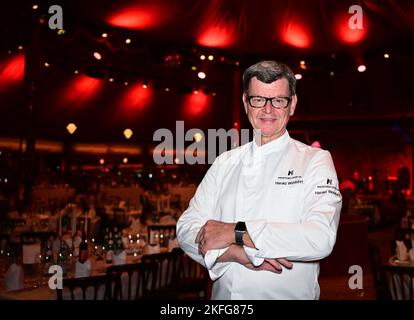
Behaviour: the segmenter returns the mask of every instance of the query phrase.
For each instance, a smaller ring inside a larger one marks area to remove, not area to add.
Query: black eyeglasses
[[[270,101],[272,106],[273,107],[277,109],[287,108],[291,101],[291,97],[272,97],[270,98],[258,96],[247,96],[248,101],[251,107],[258,108],[262,108],[266,105],[267,101]]]

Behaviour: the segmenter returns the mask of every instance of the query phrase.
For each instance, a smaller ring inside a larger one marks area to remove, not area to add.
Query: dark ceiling
[[[24,136],[31,125],[37,136],[62,140],[67,134],[65,127],[71,121],[79,127],[76,133],[80,140],[101,141],[118,141],[123,139],[122,132],[128,126],[134,131],[135,142],[152,142],[152,133],[160,127],[175,128],[175,120],[185,120],[186,128],[231,128],[234,120],[232,106],[237,104],[242,115],[239,78],[245,67],[261,59],[280,59],[304,76],[298,83],[299,104],[297,113],[292,120],[292,129],[319,132],[341,128],[372,128],[392,130],[396,127],[409,131],[414,128],[414,79],[414,3],[410,1],[367,0],[363,1],[221,0],[181,0],[177,1],[157,0],[146,1],[73,0],[69,1],[15,1],[6,5],[0,13],[0,136]],[[58,3],[63,9],[63,35],[48,27],[48,7]],[[348,8],[356,3],[363,8],[363,30],[352,30],[346,28],[349,17]],[[200,60],[200,54],[214,55],[214,61]],[[359,64],[366,64],[367,72],[359,73],[356,69]],[[197,78],[197,71],[204,71],[208,76],[202,80]],[[23,81],[24,62],[26,67],[28,81]],[[93,52],[101,53],[102,60],[94,59]],[[306,70],[300,67],[300,60],[306,61]],[[30,100],[34,113],[29,117]],[[390,59],[384,59],[384,53],[389,53]],[[247,125],[246,120],[241,119],[242,127]],[[196,98],[192,90],[200,90]],[[141,89],[143,84],[149,85],[146,90]],[[33,91],[27,90],[33,82]]]

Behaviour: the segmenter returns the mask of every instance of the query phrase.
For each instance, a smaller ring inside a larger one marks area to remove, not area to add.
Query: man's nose
[[[273,107],[270,100],[268,100],[265,105],[264,108],[265,113],[272,113],[273,111]]]

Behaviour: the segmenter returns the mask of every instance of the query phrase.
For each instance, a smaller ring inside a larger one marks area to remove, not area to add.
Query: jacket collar
[[[255,134],[252,143],[252,148],[251,150],[254,155],[256,154],[260,154],[265,155],[270,153],[277,152],[285,148],[287,145],[290,139],[290,135],[289,135],[287,130],[285,130],[284,134],[278,138],[263,145],[258,145],[258,143],[260,144],[262,139]]]

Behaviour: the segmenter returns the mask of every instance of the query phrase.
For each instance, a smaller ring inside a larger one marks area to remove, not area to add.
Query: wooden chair
[[[187,254],[183,253],[178,270],[178,279],[176,284],[177,292],[177,298],[182,299],[210,299],[209,292],[209,277],[208,270],[198,263],[189,257]]]
[[[118,226],[121,228],[127,227],[127,218],[125,209],[121,208],[113,208],[113,222],[114,226]]]
[[[154,239],[154,237],[158,236],[158,240],[161,246],[165,247],[168,246],[168,240],[176,237],[176,225],[150,225],[147,227],[148,233],[148,238],[149,244],[152,244],[150,239]]]
[[[380,248],[377,246],[369,246],[369,255],[372,275],[375,287],[376,294],[377,300],[389,300],[390,298],[387,288],[385,276],[384,271],[382,267],[382,264],[380,252]]]
[[[70,295],[71,300],[97,300],[99,299],[98,293],[103,286],[104,291],[102,297],[103,295],[103,300],[112,300],[112,284],[114,281],[114,276],[107,274],[104,275],[100,275],[80,278],[73,278],[63,279],[63,288],[61,289],[56,289],[57,293],[57,300],[63,300],[63,289],[65,288],[69,289]],[[86,293],[89,288],[93,288],[93,295],[92,299]],[[75,289],[80,288],[82,293],[80,298]]]
[[[56,233],[54,232],[22,232],[20,236],[20,240],[21,244],[31,244],[35,243],[40,242],[42,246],[52,237],[56,237]]]
[[[414,284],[414,268],[406,266],[397,266],[386,265],[384,268],[387,286],[392,299],[395,300],[414,300],[413,288]]]
[[[159,298],[175,298],[177,293],[176,287],[178,279],[178,269],[181,263],[182,253],[182,249],[178,250],[174,250],[170,252],[165,252],[161,253],[144,255],[142,258],[142,261],[148,263],[156,263],[158,266],[158,270],[157,277],[155,281],[156,295]]]
[[[115,284],[113,292],[113,300],[135,300],[144,299],[148,297],[152,297],[155,293],[156,289],[154,280],[157,279],[158,269],[158,263],[136,263],[134,264],[128,264],[112,266],[108,267],[107,274],[115,276]],[[127,281],[127,294],[124,296],[125,288],[125,281]],[[127,279],[123,278],[127,275]]]

